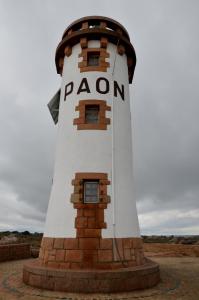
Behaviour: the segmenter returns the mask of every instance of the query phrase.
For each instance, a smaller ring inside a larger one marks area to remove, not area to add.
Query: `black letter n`
[[[118,81],[114,81],[114,97],[117,97],[118,92],[117,94],[118,91],[120,95],[123,101],[124,101],[124,86],[122,83],[121,88],[120,90],[120,88],[117,82]]]

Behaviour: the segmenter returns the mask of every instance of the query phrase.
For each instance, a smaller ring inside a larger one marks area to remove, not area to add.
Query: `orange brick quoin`
[[[71,201],[75,209],[77,209],[77,215],[75,219],[76,236],[79,238],[93,238],[93,242],[97,238],[101,238],[101,229],[106,228],[107,225],[104,220],[104,209],[106,209],[109,202],[110,204],[110,196],[107,195],[107,185],[111,184],[108,179],[108,175],[105,173],[76,173],[74,181],[72,179],[72,184],[74,187],[74,192],[71,196]],[[84,180],[99,180],[99,203],[83,203],[83,196]],[[92,240],[88,239],[85,241],[89,242]]]
[[[105,100],[97,100],[92,99],[88,100],[80,100],[78,106],[76,106],[75,110],[78,111],[79,111],[79,117],[74,119],[73,124],[76,125],[78,130],[106,130],[108,125],[110,124],[110,118],[106,118],[106,111],[110,111],[111,109],[111,107],[107,105]],[[97,123],[86,123],[86,117],[85,113],[86,105],[98,105],[99,107],[99,119]]]

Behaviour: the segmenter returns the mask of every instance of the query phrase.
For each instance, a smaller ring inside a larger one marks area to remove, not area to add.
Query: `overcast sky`
[[[199,106],[199,16],[199,2],[192,0],[99,0],[70,1],[64,0],[0,0],[0,102],[1,106],[0,123],[0,230],[18,230],[43,231],[52,180],[56,137],[56,129],[46,106],[48,102],[60,86],[61,78],[56,73],[54,61],[55,50],[65,28],[76,19],[88,15],[102,15],[116,19],[125,26],[129,33],[137,55],[137,64],[133,83],[130,88],[133,111],[134,186],[142,234],[199,234],[199,128],[198,124]]]

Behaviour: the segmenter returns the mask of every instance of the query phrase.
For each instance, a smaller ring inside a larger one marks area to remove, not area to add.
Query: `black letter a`
[[[79,93],[84,92],[90,93],[90,91],[87,80],[86,78],[83,78],[78,89],[77,94],[81,94]]]

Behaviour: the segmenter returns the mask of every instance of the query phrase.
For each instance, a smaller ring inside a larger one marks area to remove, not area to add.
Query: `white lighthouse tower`
[[[157,265],[145,259],[140,234],[135,200],[133,196],[132,145],[131,119],[129,89],[129,83],[132,83],[136,59],[134,48],[130,42],[129,35],[123,26],[114,20],[104,17],[93,16],[80,19],[71,24],[65,31],[61,41],[57,48],[55,58],[57,71],[62,77],[61,89],[49,103],[49,107],[53,118],[58,127],[53,182],[46,219],[46,224],[38,261],[24,266],[24,282],[34,286],[55,290],[78,292],[109,292],[126,291],[153,286],[159,281],[159,270]]]

